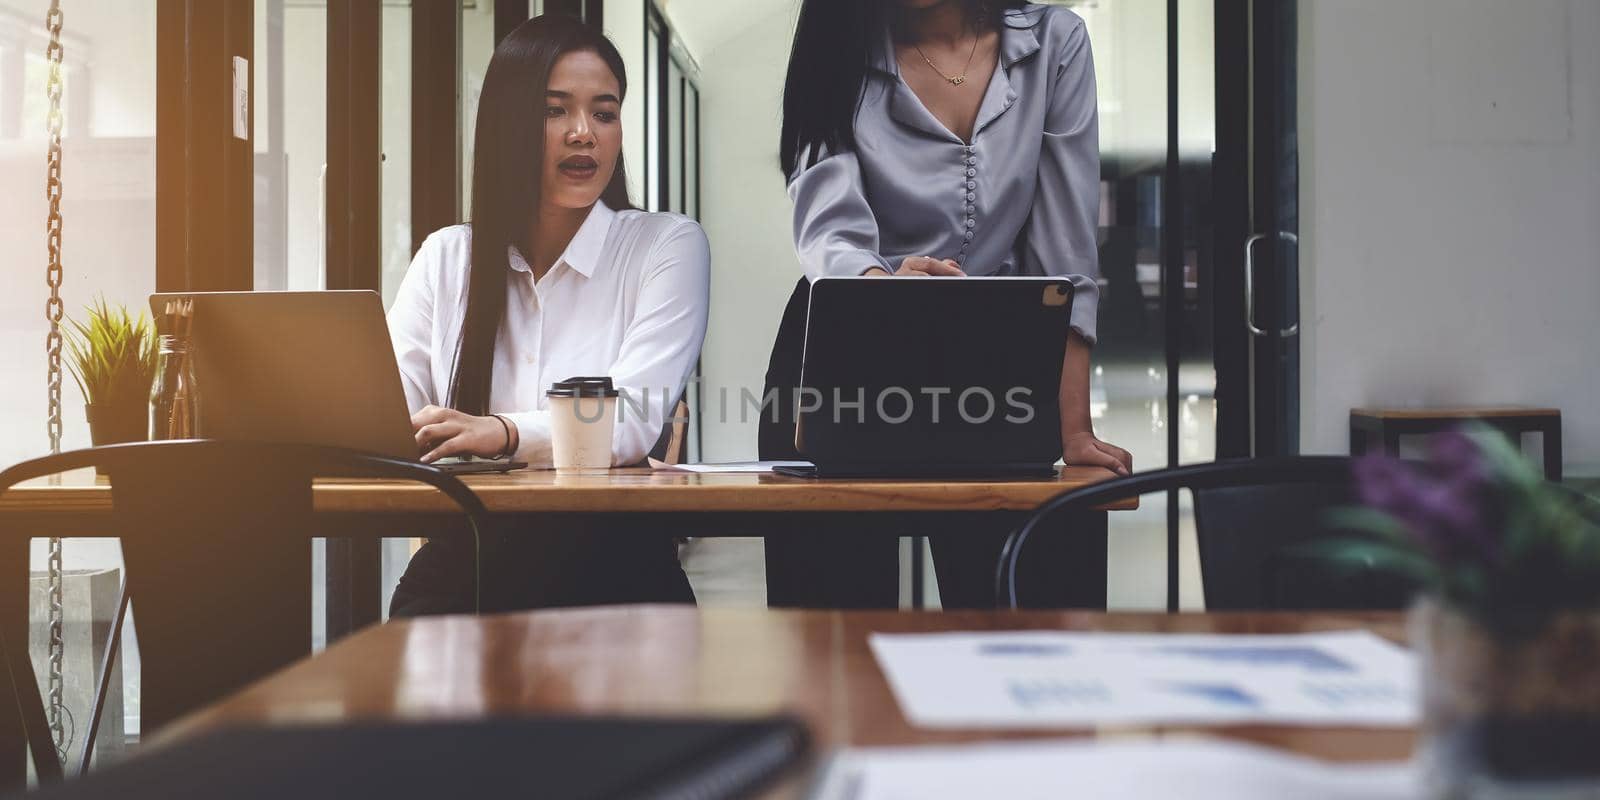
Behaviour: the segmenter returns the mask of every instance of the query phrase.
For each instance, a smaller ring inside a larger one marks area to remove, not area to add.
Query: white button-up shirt
[[[706,329],[709,298],[709,245],[699,224],[682,215],[631,210],[615,212],[598,201],[556,264],[537,282],[522,253],[510,248],[506,313],[496,339],[489,409],[516,424],[521,439],[516,457],[538,467],[552,464],[550,418],[545,393],[553,382],[576,376],[610,376],[623,395],[613,441],[613,465],[630,465],[642,460],[659,437],[699,353]],[[439,230],[427,238],[412,262],[387,317],[408,404],[413,413],[428,404],[447,406],[465,308],[470,260],[471,226],[459,225]]]

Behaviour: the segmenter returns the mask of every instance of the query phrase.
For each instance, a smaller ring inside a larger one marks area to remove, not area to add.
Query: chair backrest
[[[686,456],[687,435],[691,410],[686,400],[679,400],[675,407],[673,420],[670,427],[671,432],[665,449],[663,461],[669,464],[682,464]]]
[[[310,653],[312,602],[310,538],[319,534],[312,520],[312,481],[318,478],[393,478],[429,483],[451,498],[464,512],[476,537],[488,519],[481,501],[456,478],[423,464],[328,447],[205,440],[137,443],[79,450],[21,463],[0,473],[0,493],[24,481],[80,468],[97,467],[109,476],[113,509],[104,526],[122,541],[128,595],[139,618],[137,629],[142,664],[141,724],[150,731]],[[13,574],[0,575],[0,589],[19,596],[0,598],[0,604],[26,603],[27,542],[35,533],[0,517],[0,566],[19,554]],[[43,717],[31,719],[25,708],[37,707],[37,685],[19,677],[32,671],[26,655],[26,629],[3,631],[14,614],[0,614],[0,633],[9,644],[7,657],[31,742]]]
[[[1044,504],[1007,541],[996,569],[997,600],[1002,607],[1018,608],[1017,563],[1027,539],[1037,535],[1052,535],[1051,522],[1115,501],[1152,493],[1187,489],[1193,493],[1195,526],[1207,610],[1332,609],[1379,609],[1404,607],[1413,587],[1374,572],[1332,565],[1322,559],[1297,554],[1295,547],[1332,534],[1323,521],[1327,511],[1351,500],[1351,459],[1341,456],[1304,456],[1284,458],[1227,460],[1135,474],[1066,493]],[[1171,579],[1167,587],[1169,608],[1179,589]]]
[[[1192,490],[1195,524],[1206,607],[1212,610],[1296,609],[1393,610],[1407,606],[1416,587],[1385,573],[1330,564],[1325,557],[1296,552],[1296,546],[1351,533],[1330,528],[1326,520],[1329,510],[1355,502],[1348,481],[1233,486]]]
[[[685,396],[680,396],[674,407],[672,414],[665,422],[660,436],[649,452],[648,457],[668,464],[682,464],[687,456],[686,449],[687,435],[690,419],[691,410]]]

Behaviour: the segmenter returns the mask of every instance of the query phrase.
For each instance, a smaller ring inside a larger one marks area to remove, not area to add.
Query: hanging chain
[[[47,242],[48,255],[47,278],[50,294],[45,308],[49,329],[46,341],[48,365],[48,431],[51,454],[60,453],[62,428],[61,394],[62,374],[61,364],[63,304],[60,295],[63,273],[61,254],[63,224],[60,208],[62,196],[62,141],[63,49],[60,39],[63,17],[58,0],[52,0],[45,20],[50,39],[45,53],[48,62],[47,95],[49,106],[47,121],[49,137],[47,164],[47,199],[48,203]],[[65,752],[66,736],[62,718],[64,675],[62,539],[50,537],[47,563],[48,585],[48,720],[57,751]]]

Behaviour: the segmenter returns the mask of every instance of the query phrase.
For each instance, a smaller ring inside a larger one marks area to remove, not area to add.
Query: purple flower
[[[1469,435],[1459,430],[1433,435],[1429,442],[1429,463],[1440,476],[1480,484],[1486,487],[1492,484],[1493,478],[1490,467],[1479,444]]]
[[[1365,505],[1390,515],[1414,538],[1418,545],[1442,563],[1451,564],[1469,560],[1490,565],[1498,560],[1504,527],[1498,490],[1479,446],[1463,433],[1453,432],[1436,436],[1431,444],[1429,461],[1420,467],[1385,456],[1365,456],[1354,463],[1356,494]]]

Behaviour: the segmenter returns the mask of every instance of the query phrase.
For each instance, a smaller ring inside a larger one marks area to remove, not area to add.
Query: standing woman
[[[1129,453],[1095,438],[1088,409],[1089,351],[1095,339],[1099,265],[1096,244],[1100,190],[1096,96],[1091,50],[1083,21],[1065,8],[999,0],[804,0],[786,81],[780,156],[794,210],[794,242],[805,272],[785,310],[767,373],[768,390],[777,389],[778,410],[764,410],[760,435],[761,459],[794,458],[794,388],[798,383],[810,280],[825,276],[890,275],[904,277],[995,275],[1068,276],[1076,289],[1060,394],[1063,459],[1069,464],[1098,465],[1123,475],[1132,467]],[[897,599],[898,545],[892,538],[844,534],[767,539],[768,602],[774,605],[893,606]],[[931,537],[942,598],[948,607],[992,602],[992,573],[1003,532],[981,537],[968,532]],[[915,330],[893,347],[917,347]]]
[[[545,393],[553,382],[575,376],[610,376],[627,398],[677,398],[700,349],[707,324],[710,248],[699,224],[678,214],[638,212],[629,203],[622,160],[621,106],[626,90],[625,67],[616,49],[599,31],[567,16],[534,17],[503,39],[492,56],[484,82],[476,123],[471,222],[435,231],[418,250],[389,315],[389,325],[422,460],[458,455],[513,456],[536,467],[551,465],[551,423]],[[484,608],[490,610],[544,606],[637,602],[694,602],[671,536],[566,530],[517,533],[484,541]],[[471,610],[472,558],[456,540],[433,540],[416,553],[394,594],[390,612],[399,616]],[[665,411],[660,402],[645,402],[618,416],[613,443],[613,465],[624,466],[641,462],[663,429]]]

